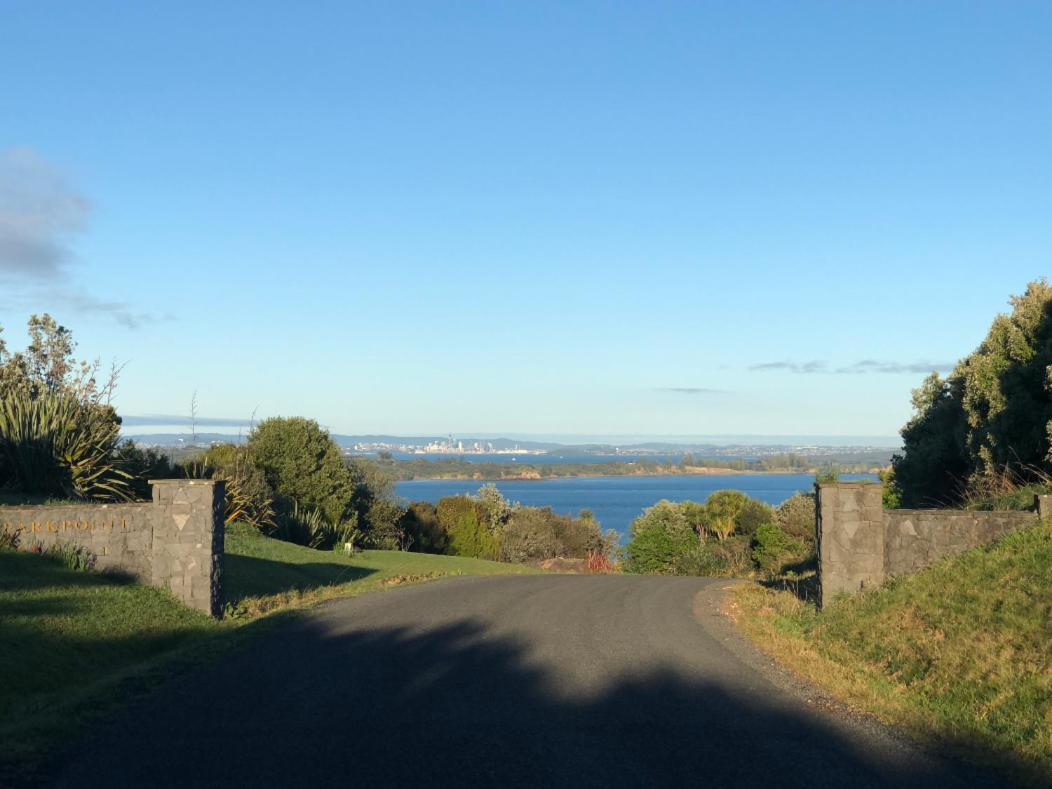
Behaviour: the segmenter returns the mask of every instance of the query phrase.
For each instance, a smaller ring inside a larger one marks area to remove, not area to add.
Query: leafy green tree
[[[749,499],[744,493],[734,490],[720,490],[712,493],[705,503],[707,529],[718,537],[720,543],[727,539],[736,527],[736,520],[746,505]]]
[[[294,502],[306,510],[318,510],[330,524],[339,524],[356,518],[355,497],[359,482],[344,463],[338,446],[316,421],[300,417],[277,417],[263,420],[251,433],[247,443],[254,462],[263,472],[267,483],[275,493],[275,502],[280,513],[291,512]]]
[[[956,376],[945,381],[934,371],[912,394],[914,414],[901,431],[905,453],[893,457],[893,471],[903,506],[919,506],[953,502],[960,495],[964,482],[971,468],[967,446],[967,425],[962,403],[963,380]]]
[[[984,341],[944,379],[933,373],[913,394],[914,415],[902,430],[904,452],[892,459],[896,484],[903,506],[957,502],[971,489],[980,488],[1007,473],[1025,483],[1039,479],[1052,469],[1052,288],[1045,278],[1030,283],[1023,295],[1011,298],[1012,312],[996,316]]]

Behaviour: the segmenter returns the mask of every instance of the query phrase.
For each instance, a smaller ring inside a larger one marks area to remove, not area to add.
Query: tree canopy
[[[904,506],[954,503],[963,497],[970,486],[979,486],[994,476],[1008,474],[1025,481],[1052,471],[1050,444],[1052,437],[1052,287],[1045,278],[1030,283],[1022,295],[1011,298],[1012,312],[996,316],[985,339],[974,352],[961,360],[945,380],[933,372],[913,394],[914,415],[902,430],[904,452],[893,459],[894,477]]]

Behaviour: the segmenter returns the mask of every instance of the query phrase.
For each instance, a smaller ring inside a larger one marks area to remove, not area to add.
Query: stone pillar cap
[[[179,484],[202,485],[215,485],[223,482],[223,480],[205,479],[163,479],[159,480],[148,480],[149,485],[170,485]]]

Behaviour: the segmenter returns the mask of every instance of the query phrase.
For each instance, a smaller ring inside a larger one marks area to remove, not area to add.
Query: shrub
[[[508,522],[504,529],[501,542],[502,558],[510,562],[522,562],[552,558],[559,554],[560,542],[557,535],[555,526],[557,518],[550,509],[542,509],[530,507],[517,510],[512,513]]]
[[[138,447],[130,438],[120,442],[115,449],[113,456],[114,463],[129,475],[129,485],[134,498],[145,501],[151,497],[150,480],[174,478],[181,475],[181,471],[172,463],[167,456],[155,449]]]
[[[25,493],[78,499],[125,500],[132,497],[131,476],[114,461],[114,452],[119,440],[120,420],[111,407],[81,401],[73,393],[44,391],[34,397],[27,388],[9,391],[0,401],[0,453],[9,484]]]
[[[734,532],[741,535],[752,536],[761,525],[774,522],[774,510],[770,505],[755,499],[749,498],[744,504],[734,520],[735,527]]]
[[[753,538],[752,558],[761,571],[770,574],[775,574],[790,559],[801,551],[800,541],[795,539],[777,525],[771,524],[765,524],[759,527]]]
[[[587,557],[587,568],[589,573],[610,573],[615,570],[615,566],[611,560],[608,552],[596,550],[589,553]]]
[[[816,514],[815,509],[815,494],[797,493],[784,501],[775,510],[774,523],[789,535],[799,539],[813,541],[815,537]]]
[[[698,539],[682,508],[673,502],[663,500],[644,511],[642,515],[634,520],[630,528],[630,540],[625,549],[624,570],[634,573],[665,573],[673,571],[675,559],[698,544]]]
[[[327,549],[338,548],[347,543],[353,544],[359,540],[360,535],[354,518],[337,523],[330,522],[321,510],[300,506],[298,502],[293,502],[292,507],[278,515],[275,534],[280,539],[318,549]]]
[[[690,548],[673,559],[671,567],[672,572],[677,575],[700,576],[713,576],[724,575],[728,569],[727,557],[710,544],[699,544]]]
[[[604,538],[600,531],[600,524],[592,518],[573,518],[569,516],[551,513],[551,517],[557,544],[557,554],[562,557],[573,558],[586,558],[592,551],[604,551]]]
[[[508,521],[512,513],[519,506],[509,503],[494,483],[488,483],[480,488],[473,498],[478,503],[480,514],[486,526],[492,532],[499,532]]]
[[[449,536],[449,550],[452,554],[477,558],[498,559],[500,555],[499,537],[489,530],[479,509],[477,502],[466,496],[453,496],[441,499],[437,506],[437,515],[440,526]]]
[[[439,522],[437,508],[429,502],[419,501],[410,504],[400,519],[399,524],[405,536],[407,550],[428,553],[441,554],[447,551],[449,543],[449,537]]]
[[[840,471],[836,466],[830,465],[825,465],[818,469],[815,476],[816,483],[835,483],[839,481],[840,477]]]
[[[367,509],[363,532],[363,539],[365,543],[379,549],[396,550],[408,550],[407,535],[401,523],[406,508],[386,498],[374,498]]]

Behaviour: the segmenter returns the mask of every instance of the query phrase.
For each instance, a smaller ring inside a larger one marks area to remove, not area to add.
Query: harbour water
[[[583,508],[591,509],[605,529],[614,528],[625,538],[632,520],[646,508],[663,499],[704,501],[713,491],[732,488],[772,505],[777,505],[797,492],[813,490],[814,476],[810,474],[728,474],[724,475],[699,475],[568,477],[554,479],[502,481],[494,483],[506,498],[530,506],[549,506],[557,512],[576,515]],[[409,501],[437,501],[442,497],[476,492],[483,483],[475,480],[410,480],[396,483],[396,494]],[[841,475],[843,479],[876,479],[872,474]]]

